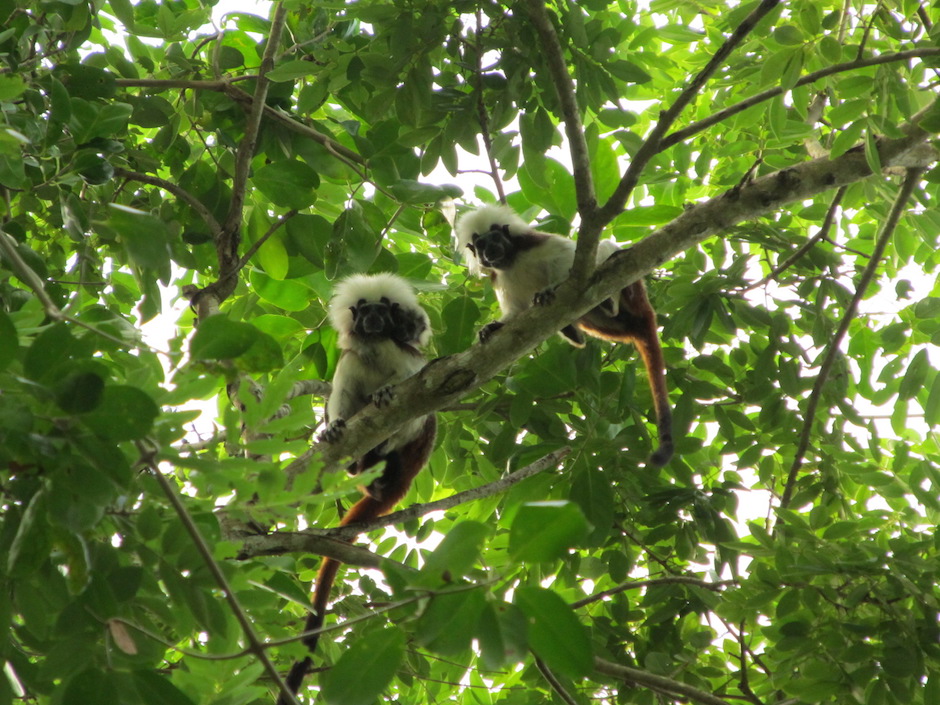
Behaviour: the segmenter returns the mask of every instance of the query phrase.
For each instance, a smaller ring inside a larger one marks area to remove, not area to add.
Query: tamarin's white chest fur
[[[327,404],[327,414],[330,419],[348,419],[368,404],[373,393],[386,386],[397,384],[413,375],[423,367],[424,361],[422,357],[400,347],[392,341],[386,340],[376,344],[354,345],[342,351],[333,379],[333,388]]]

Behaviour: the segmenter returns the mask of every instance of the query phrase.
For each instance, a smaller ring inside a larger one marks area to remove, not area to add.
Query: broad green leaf
[[[286,160],[268,164],[255,171],[252,177],[252,183],[276,205],[297,210],[308,207],[316,201],[316,190],[320,184],[319,176],[306,164],[300,161]]]
[[[426,557],[421,573],[420,583],[423,585],[436,586],[454,581],[464,576],[476,562],[485,539],[490,532],[488,527],[478,522],[470,521],[461,521],[452,528],[433,552]]]
[[[588,535],[589,527],[586,519],[578,506],[571,502],[545,501],[524,504],[518,511],[510,528],[509,547],[510,555],[517,561],[549,561],[558,559],[566,555],[569,549],[581,543]]]
[[[271,278],[256,269],[249,274],[249,280],[255,292],[265,300],[287,311],[302,311],[310,306],[311,300],[311,290],[296,280],[288,279],[280,281]]]
[[[329,705],[372,705],[390,684],[404,657],[405,635],[399,627],[388,627],[380,631],[373,631],[353,643],[343,654],[339,660],[323,678],[321,696]]]
[[[301,60],[292,60],[283,63],[277,66],[265,74],[268,80],[275,82],[280,82],[291,81],[304,76],[313,74],[320,70],[317,64],[309,61]]]
[[[424,610],[416,626],[415,637],[421,645],[437,653],[447,656],[456,656],[469,651],[472,639],[477,632],[480,616],[485,606],[485,598],[480,588],[435,594]]]
[[[152,671],[139,670],[132,673],[133,682],[142,702],[152,705],[193,705],[193,701],[167,678]]]
[[[93,702],[116,702],[120,701],[112,681],[106,673],[95,668],[90,668],[75,675],[65,684],[61,698],[62,705],[86,705]]]
[[[591,644],[587,632],[568,605],[554,591],[533,587],[521,587],[515,591],[514,602],[524,613],[528,621],[528,645],[546,664],[550,669],[570,678],[579,678],[584,676],[592,669],[593,659]]]
[[[196,330],[190,342],[190,353],[193,358],[199,360],[220,360],[236,358],[245,353],[255,342],[258,332],[256,328],[249,324],[230,320],[226,315],[216,315],[203,320]]]
[[[117,441],[138,439],[142,438],[150,431],[154,421],[159,414],[159,409],[151,397],[137,387],[122,385],[111,385],[105,387],[100,404],[92,411],[83,417],[85,424],[102,437]]]
[[[4,369],[14,360],[18,353],[19,348],[18,341],[18,335],[15,326],[7,314],[0,310],[0,370]]]
[[[481,613],[478,627],[481,658],[486,668],[496,670],[524,660],[527,650],[527,622],[524,614],[517,605],[501,602],[488,602]]]

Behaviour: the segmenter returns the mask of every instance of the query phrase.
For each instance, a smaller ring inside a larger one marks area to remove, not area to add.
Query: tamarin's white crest
[[[458,246],[472,273],[486,275],[492,283],[502,314],[500,321],[488,324],[480,332],[480,342],[485,342],[508,320],[537,303],[553,297],[554,289],[568,277],[574,260],[576,243],[569,238],[533,229],[509,207],[500,205],[486,205],[460,216],[455,227]],[[671,415],[665,381],[665,365],[658,334],[655,312],[650,304],[642,280],[623,288],[619,294],[606,300],[559,332],[571,345],[584,346],[583,332],[602,339],[635,344],[645,363],[656,410],[660,446],[650,457],[650,464],[664,465],[672,455]],[[616,243],[608,240],[598,243],[597,262],[603,262],[620,250]]]
[[[392,387],[416,373],[425,365],[425,359],[420,349],[426,345],[430,336],[429,321],[412,288],[404,279],[392,274],[352,275],[337,285],[329,307],[329,319],[339,334],[338,345],[342,351],[333,379],[332,391],[326,405],[328,425],[320,439],[331,443],[341,437],[346,420],[369,404],[383,406],[391,399]],[[344,526],[369,521],[389,512],[406,494],[414,478],[427,462],[433,448],[436,432],[436,417],[430,414],[411,420],[350,465],[349,471],[357,474],[384,461],[383,474],[363,490],[364,496],[346,512],[339,525]],[[306,621],[304,631],[309,633],[322,627],[339,564],[335,559],[323,558],[312,598],[313,608]],[[295,696],[312,664],[312,657],[320,635],[316,634],[302,638],[311,655],[294,663],[284,682]],[[290,701],[282,692],[277,705],[289,705]]]

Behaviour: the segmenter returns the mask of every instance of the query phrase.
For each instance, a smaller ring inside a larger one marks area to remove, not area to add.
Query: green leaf
[[[591,645],[587,632],[568,605],[554,592],[543,588],[521,587],[515,591],[514,601],[524,613],[528,621],[528,642],[530,647],[546,664],[552,670],[573,679],[581,678],[589,673],[593,665],[593,657]]]
[[[389,685],[404,657],[405,635],[399,627],[388,627],[380,631],[374,631],[357,640],[343,654],[339,660],[323,678],[321,697],[330,705],[372,705]]]
[[[480,616],[478,628],[481,657],[485,668],[493,670],[501,669],[508,665],[520,662],[524,659],[527,651],[527,623],[525,615],[516,605],[502,602],[488,602]]]
[[[578,545],[586,539],[589,531],[589,526],[580,508],[572,502],[552,501],[525,503],[518,511],[510,528],[509,549],[511,557],[518,561],[550,561],[564,557],[570,548]]]
[[[389,192],[404,203],[415,204],[435,203],[445,198],[459,198],[463,193],[462,189],[455,185],[438,185],[422,183],[409,179],[401,179],[389,187]]]
[[[19,349],[18,334],[13,322],[5,312],[0,311],[0,370],[4,369],[17,357]]]
[[[286,311],[302,311],[310,307],[311,297],[311,290],[298,281],[289,279],[278,281],[257,270],[252,270],[249,275],[249,280],[254,292],[265,300]]]
[[[65,685],[61,699],[62,705],[87,705],[91,703],[116,703],[120,701],[112,681],[104,671],[93,668],[89,668],[72,677]]]
[[[114,385],[105,387],[100,404],[92,411],[83,417],[85,423],[102,437],[118,441],[143,438],[151,429],[154,421],[159,414],[159,408],[152,398],[143,391],[133,386]]]
[[[435,586],[454,581],[467,573],[477,561],[485,538],[490,534],[490,530],[486,525],[472,521],[461,521],[452,527],[435,550],[426,557],[419,581],[420,585]]]
[[[316,201],[316,190],[320,184],[320,179],[316,172],[306,164],[295,160],[272,162],[255,171],[252,177],[252,184],[275,204],[282,207],[299,210],[309,207]]]
[[[169,278],[170,249],[168,245],[169,239],[169,232],[165,223],[151,214],[117,204],[112,204],[107,226],[117,232],[133,263],[142,268],[154,271]]]
[[[133,684],[143,703],[150,705],[194,705],[193,701],[184,693],[180,690],[168,679],[151,671],[138,670],[132,673]]]
[[[931,368],[926,349],[921,349],[915,355],[908,366],[905,374],[900,384],[898,391],[898,395],[900,399],[912,399],[923,389],[926,381],[927,375]]]
[[[41,489],[32,496],[15,529],[15,534],[12,540],[6,562],[6,569],[9,575],[15,578],[32,574],[47,557],[51,542],[49,534],[46,514],[48,502],[46,489]]]
[[[291,81],[304,76],[316,74],[320,69],[318,65],[314,62],[303,60],[292,60],[283,63],[277,66],[265,74],[267,79],[274,82],[282,82]]]
[[[469,651],[472,639],[477,631],[477,625],[485,605],[485,598],[481,589],[472,589],[440,594],[436,594],[425,609],[418,622],[415,633],[417,641],[430,650],[445,656],[455,656]]]
[[[224,313],[209,317],[201,322],[192,337],[190,344],[190,353],[194,360],[222,360],[236,358],[248,351],[255,342],[259,332],[255,327],[247,323],[232,321]]]
[[[780,25],[774,29],[773,34],[775,41],[784,46],[801,46],[805,41],[802,31],[794,25]]]

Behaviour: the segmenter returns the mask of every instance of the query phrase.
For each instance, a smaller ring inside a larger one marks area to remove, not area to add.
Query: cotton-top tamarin
[[[500,321],[490,323],[479,332],[483,343],[508,320],[537,303],[551,298],[556,287],[567,278],[574,260],[576,243],[569,238],[533,229],[508,206],[486,205],[460,216],[456,226],[458,248],[467,258],[471,272],[489,277],[503,313]],[[623,288],[617,296],[609,298],[558,332],[570,343],[579,347],[584,345],[583,332],[602,339],[634,344],[644,360],[656,411],[659,447],[649,458],[651,465],[661,466],[668,462],[674,453],[671,416],[665,379],[665,365],[657,329],[656,316],[641,280]],[[615,242],[600,241],[597,252],[597,262],[601,263],[620,250]]]

